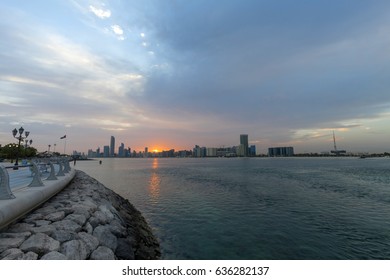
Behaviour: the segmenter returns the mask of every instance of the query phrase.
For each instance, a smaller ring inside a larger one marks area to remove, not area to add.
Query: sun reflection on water
[[[157,203],[160,196],[160,187],[161,179],[157,172],[159,164],[158,163],[158,159],[156,158],[154,158],[152,163],[152,167],[151,176],[149,180],[149,184],[148,188],[152,203]]]

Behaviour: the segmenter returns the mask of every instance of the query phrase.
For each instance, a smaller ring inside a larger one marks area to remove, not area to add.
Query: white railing
[[[65,176],[65,174],[70,172],[69,158],[54,158],[56,159],[44,160],[33,160],[18,166],[16,170],[13,165],[8,165],[10,166],[0,164],[0,200],[14,199],[15,197],[12,190],[18,189],[24,187],[33,187],[44,186],[46,181],[58,180],[58,177]],[[47,171],[49,167],[50,171]]]
[[[8,166],[3,164],[5,163],[0,164],[0,229],[5,227],[31,211],[43,203],[62,190],[74,177],[76,173],[74,169],[70,169],[69,158],[58,158],[43,161],[41,160],[33,160],[29,163],[25,162],[16,169],[15,166]]]

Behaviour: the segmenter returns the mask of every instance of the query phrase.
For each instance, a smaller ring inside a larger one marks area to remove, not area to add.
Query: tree
[[[30,147],[25,148],[25,147],[21,145],[19,150],[18,144],[14,143],[10,143],[2,147],[0,147],[0,158],[11,159],[15,159],[17,155],[21,158],[26,157],[32,157],[36,156],[37,152],[36,148]]]

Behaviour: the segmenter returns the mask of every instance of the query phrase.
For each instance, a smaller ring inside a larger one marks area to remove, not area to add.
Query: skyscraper
[[[111,136],[110,147],[110,157],[114,157],[115,153],[115,137],[113,136]]]
[[[249,146],[248,139],[248,135],[246,134],[241,134],[240,137],[240,145],[243,145],[243,156],[248,156],[248,150]]]
[[[125,156],[124,143],[120,143],[122,144],[118,147],[118,157],[123,157]]]
[[[256,146],[255,145],[251,145],[249,148],[249,156],[253,157],[256,156]]]
[[[294,151],[293,147],[270,147],[272,148],[268,148],[268,156],[271,157],[281,157],[294,156]]]
[[[103,151],[104,151],[103,154],[104,157],[109,157],[109,146],[107,145],[108,146],[104,146]]]

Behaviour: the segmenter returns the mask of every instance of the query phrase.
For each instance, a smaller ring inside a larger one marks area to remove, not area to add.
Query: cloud
[[[100,9],[102,8],[97,8],[91,5],[89,7],[91,12],[101,19],[106,19],[111,17],[111,11],[107,9],[108,10]]]
[[[122,28],[118,25],[112,25],[111,28],[113,32],[117,35],[123,35],[123,33],[124,33]]]
[[[292,5],[288,13],[281,11],[279,5],[263,2],[249,1],[239,6],[236,2],[217,9],[211,2],[206,10],[201,4],[178,5],[170,8],[177,10],[167,18],[163,16],[157,17],[164,27],[155,31],[164,46],[170,46],[172,55],[170,61],[174,70],[174,83],[162,83],[159,77],[150,80],[146,94],[154,97],[151,102],[158,106],[162,104],[191,112],[210,112],[223,117],[230,121],[235,120],[254,122],[261,120],[283,127],[297,128],[314,127],[322,123],[352,118],[362,114],[367,116],[378,113],[374,105],[389,101],[390,97],[386,90],[390,83],[385,81],[385,69],[389,57],[386,49],[388,38],[378,31],[387,26],[386,22],[360,22],[359,6],[352,6],[349,13],[343,1],[334,14],[334,21],[328,21],[325,13],[330,7],[317,8],[312,5],[305,7],[301,3],[296,6]],[[279,17],[271,18],[280,11],[286,18]],[[312,16],[313,11],[319,19]],[[240,114],[231,114],[238,110]]]
[[[50,122],[70,125],[75,131],[82,126],[97,135],[99,130],[112,130],[125,133],[143,135],[153,138],[176,138],[191,144],[207,145],[207,141],[216,145],[219,141],[226,145],[237,143],[236,134],[248,133],[251,139],[261,139],[259,145],[324,140],[329,128],[345,129],[339,133],[352,133],[368,126],[377,132],[390,117],[385,113],[390,111],[389,78],[390,64],[388,28],[390,23],[386,13],[390,5],[385,2],[375,5],[362,1],[351,2],[343,0],[333,2],[319,1],[315,4],[304,1],[245,1],[233,0],[223,4],[207,1],[164,2],[151,0],[135,2],[119,1],[110,2],[110,9],[91,1],[73,1],[78,14],[62,17],[51,26],[37,24],[36,19],[16,20],[10,17],[6,23],[1,18],[0,31],[1,40],[0,51],[0,89],[2,93],[0,108],[2,115],[10,115],[18,108],[27,108],[21,114],[21,119],[32,120],[37,124]]]
[[[11,51],[5,46],[0,48],[0,59],[5,63],[0,68],[0,90],[2,94],[0,109],[7,117],[2,118],[2,122],[8,125],[15,120],[14,110],[19,111],[18,116],[23,123],[38,131],[49,125],[57,128],[54,131],[62,130],[67,127],[84,127],[87,132],[89,129],[118,130],[128,129],[135,126],[142,118],[137,109],[131,102],[131,96],[142,94],[146,79],[129,60],[123,64],[110,57],[101,57],[92,50],[41,26],[31,26],[21,31],[19,24],[16,24],[13,30],[19,32],[6,32],[0,31],[1,36],[7,43],[18,47]],[[37,144],[44,139],[35,138]],[[29,32],[29,28],[33,28],[34,32]],[[8,65],[12,67],[3,66]]]
[[[113,25],[112,24],[111,29],[114,33],[117,36],[118,40],[123,40],[126,38],[122,35],[124,34],[123,28],[122,30],[121,26],[117,25]]]

